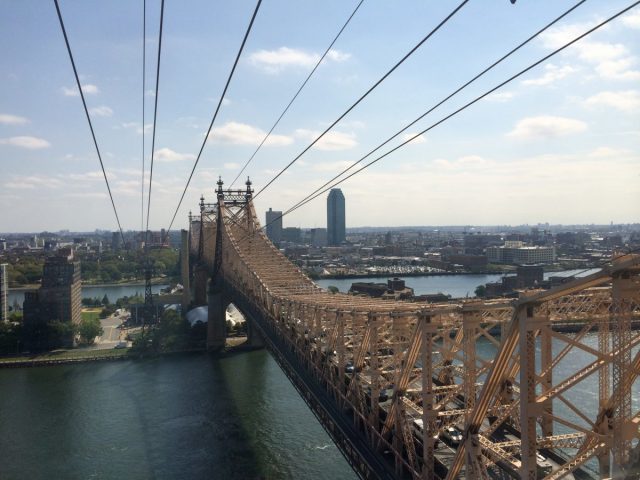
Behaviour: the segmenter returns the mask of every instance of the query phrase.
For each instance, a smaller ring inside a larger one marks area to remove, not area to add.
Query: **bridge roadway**
[[[250,328],[259,332],[283,369],[359,475],[364,478],[549,478],[589,477],[585,464],[599,469],[600,478],[627,475],[640,469],[638,449],[640,412],[633,408],[632,392],[640,391],[640,334],[629,326],[640,317],[640,256],[624,255],[599,272],[547,292],[533,292],[511,302],[465,301],[435,305],[384,301],[326,292],[312,282],[271,244],[260,228],[251,199],[250,183],[246,190],[223,190],[219,181],[216,204],[200,204],[200,217],[192,217],[182,258],[191,257],[191,274],[185,281],[186,286],[193,279],[195,305],[209,303],[209,346],[214,349],[224,346],[224,308],[231,302],[250,318]],[[448,460],[435,446],[435,440],[453,424],[463,430],[463,440]],[[598,404],[586,412],[575,404],[575,396],[598,385]],[[479,342],[489,342],[497,351],[495,358],[484,358],[475,350]],[[558,332],[554,324],[578,324],[575,333]],[[540,468],[539,453],[553,459],[553,470]],[[505,439],[501,434],[505,428],[520,435]],[[579,354],[587,363],[571,362]],[[597,335],[597,346],[588,340]]]

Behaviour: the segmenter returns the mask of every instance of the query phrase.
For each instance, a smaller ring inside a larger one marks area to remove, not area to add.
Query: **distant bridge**
[[[444,304],[425,304],[383,300],[329,293],[315,284],[277,250],[262,231],[252,201],[251,183],[243,190],[225,190],[219,180],[215,204],[200,202],[200,216],[191,217],[189,232],[183,231],[182,261],[185,305],[191,302],[189,283],[193,283],[193,304],[209,306],[208,347],[215,351],[225,344],[225,308],[233,302],[248,318],[250,341],[262,340],[357,473],[363,478],[527,478],[638,478],[640,474],[640,333],[630,326],[640,318],[640,255],[624,255],[599,272],[548,291],[535,292],[513,301],[462,300]],[[569,334],[554,330],[554,324],[578,323],[577,332]]]

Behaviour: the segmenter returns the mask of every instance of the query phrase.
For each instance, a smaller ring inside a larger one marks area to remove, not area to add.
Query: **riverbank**
[[[116,283],[101,284],[84,281],[81,284],[82,287],[99,288],[128,287],[144,287],[145,283],[144,280],[131,280],[133,281],[128,281]],[[35,289],[37,289],[42,285],[38,284],[29,284],[27,285],[23,285],[16,287],[12,287],[8,288],[8,291],[17,293]],[[176,283],[171,281],[172,279],[165,277],[156,277],[151,280],[151,285],[163,285],[171,283]]]
[[[369,272],[354,274],[336,274],[322,275],[314,280],[324,280],[335,279],[342,280],[351,279],[374,278],[409,277],[426,277],[449,276],[463,276],[486,275],[514,275],[516,272],[516,266],[507,266],[507,267],[470,272],[450,272],[446,271],[430,272],[422,272],[418,271],[414,272]],[[586,267],[582,269],[570,269],[560,266],[545,266],[544,270],[546,274],[557,273],[563,273],[569,271],[580,271],[593,269],[590,267]]]
[[[34,355],[23,355],[12,357],[0,357],[0,368],[18,368],[61,365],[68,364],[137,359],[159,357],[207,352],[204,348],[161,352],[152,352],[146,353],[132,352],[130,347],[121,349],[89,350],[60,350]],[[222,355],[254,350],[255,348],[247,344],[247,336],[242,337],[229,337],[223,350]]]
[[[64,364],[119,360],[134,358],[129,355],[129,349],[107,349],[105,350],[66,350],[50,352],[34,355],[23,355],[12,357],[6,357],[0,358],[0,368],[21,368],[26,367],[49,366]]]
[[[446,276],[488,275],[496,275],[515,274],[515,270],[503,271],[494,271],[486,270],[488,271],[468,272],[412,272],[404,273],[374,272],[358,274],[341,274],[323,275],[315,280],[324,280],[335,279],[342,280],[351,279],[374,278],[410,277],[423,277]]]

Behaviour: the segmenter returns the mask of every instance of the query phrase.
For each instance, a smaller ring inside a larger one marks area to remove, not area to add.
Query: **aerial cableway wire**
[[[70,59],[79,93],[81,98],[93,141],[98,157],[106,185],[118,226],[122,242],[125,243],[122,228],[108,179],[97,141],[92,123],[87,106],[77,70],[67,34],[58,2],[58,0],[54,0],[58,18],[64,38],[68,54]]]
[[[360,0],[344,24],[320,58],[287,105],[250,157],[246,162],[237,175],[231,183],[230,188],[233,186],[245,170],[253,160],[256,155],[292,105],[322,62],[325,58],[357,12],[364,1],[365,0]]]
[[[265,190],[319,141],[337,124],[347,115],[387,78],[414,53],[457,13],[469,0],[464,0],[435,27],[406,54],[374,84],[354,103],[343,113],[310,144],[288,164],[282,169],[264,186],[254,195],[254,200]]]
[[[420,136],[445,122],[509,83],[515,80],[526,73],[602,27],[623,14],[640,4],[640,0],[638,0],[575,38],[510,77],[439,120],[428,127],[417,133],[390,150],[366,164],[359,169],[302,201],[296,204],[278,217],[261,228],[263,229],[290,213],[305,205],[319,196],[354,176],[403,147]],[[243,241],[256,234],[252,233],[245,236],[239,241]],[[346,168],[338,177],[347,172]]]
[[[145,173],[145,96],[146,74],[146,0],[143,0],[143,13],[142,36],[142,136],[142,164],[141,187],[141,233],[144,228],[144,195]]]
[[[160,67],[161,61],[162,34],[163,30],[164,0],[161,0],[159,35],[157,57],[156,81],[155,88],[154,109],[152,138],[152,144],[150,164],[150,170],[149,185],[147,207],[147,214],[145,236],[145,246],[148,241],[149,224],[152,188],[153,169],[155,149],[156,129],[157,113],[159,90]],[[144,137],[144,123],[142,127]],[[164,243],[164,239],[162,239],[162,243]]]
[[[168,236],[193,176],[217,116],[238,63],[253,25],[261,4],[263,0],[258,0],[254,11],[231,70],[228,77],[224,88],[207,131],[205,135],[201,146],[188,179],[170,223],[165,234],[165,238]],[[164,238],[162,240],[164,244]]]
[[[581,0],[542,28],[512,49],[461,86],[438,102],[418,117],[376,147],[358,160],[308,195],[292,208],[296,207],[301,204],[331,183],[355,167],[391,141],[410,128],[439,107],[473,83],[482,77],[487,73],[540,35],[587,1],[588,0]]]

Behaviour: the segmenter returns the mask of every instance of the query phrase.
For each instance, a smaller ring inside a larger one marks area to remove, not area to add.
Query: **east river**
[[[34,368],[0,370],[0,479],[169,479],[178,478],[201,479],[355,479],[353,472],[270,355],[264,350],[238,353],[223,357],[196,354],[145,360]],[[408,277],[406,283],[420,293],[444,292],[456,296],[488,281],[495,281],[494,276]],[[582,408],[591,412],[597,403],[597,379],[595,375],[567,393]],[[559,365],[558,380],[564,369],[573,373],[576,364],[588,364],[592,359],[588,353],[578,351]],[[345,291],[353,280],[324,280],[322,286],[335,285]],[[480,355],[491,357],[495,350],[487,341],[478,345]],[[634,409],[638,408],[639,398],[634,394]],[[597,346],[597,336],[587,340]],[[360,281],[385,281],[381,278]],[[563,345],[554,343],[557,352]]]
[[[0,479],[259,479],[356,479],[351,469],[270,355],[263,350],[217,358],[202,354],[148,360],[33,368],[0,370]]]

